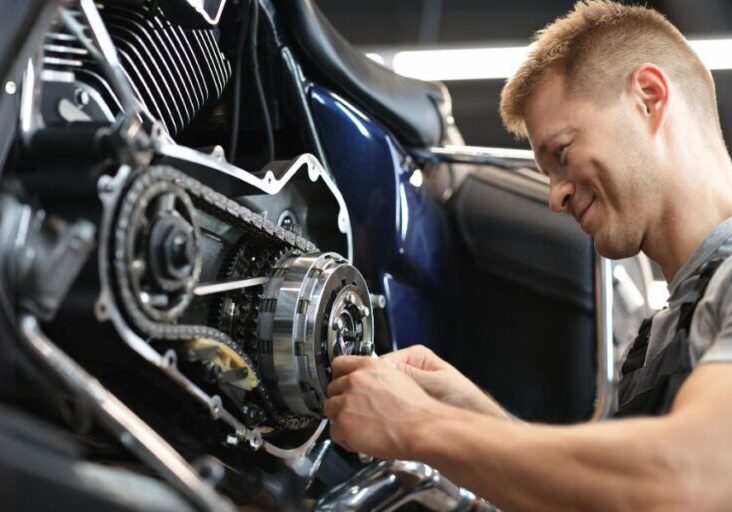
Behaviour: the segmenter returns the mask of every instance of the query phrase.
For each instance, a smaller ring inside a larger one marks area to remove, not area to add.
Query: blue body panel
[[[323,146],[328,166],[348,206],[353,231],[354,249],[354,263],[364,275],[372,292],[386,294],[387,312],[393,344],[398,348],[417,343],[428,345],[445,354],[451,344],[448,335],[454,331],[452,308],[456,307],[458,283],[449,224],[444,210],[423,187],[421,171],[389,132],[378,122],[339,96],[321,87],[313,86],[308,94],[316,127]]]

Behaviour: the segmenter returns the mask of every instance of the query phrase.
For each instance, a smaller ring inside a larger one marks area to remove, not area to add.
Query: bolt
[[[332,329],[335,331],[340,332],[344,330],[345,329],[345,325],[343,320],[339,317],[336,317],[332,324]]]
[[[102,175],[99,179],[97,185],[100,193],[111,193],[114,189],[114,181],[112,177],[108,175]]]
[[[359,453],[358,455],[359,461],[363,464],[368,464],[373,463],[374,459],[373,457],[363,453]]]
[[[220,366],[212,362],[208,362],[205,366],[205,373],[204,377],[206,381],[213,384],[217,383],[221,375],[222,371]]]
[[[80,88],[77,88],[74,94],[74,98],[77,106],[83,107],[89,104],[89,96],[88,92]]]
[[[245,418],[245,425],[249,428],[254,428],[258,425],[266,421],[266,416],[264,412],[259,408],[255,406],[246,406],[246,405],[242,407],[242,412]]]
[[[370,312],[369,308],[364,305],[360,305],[362,306],[359,306],[358,310],[362,318],[369,318],[370,314]]]
[[[14,95],[17,91],[17,85],[16,83],[12,81],[8,81],[5,85],[5,89],[6,93],[10,95]]]
[[[231,434],[226,435],[225,443],[228,445],[234,447],[238,446],[239,442],[239,438],[235,435]]]
[[[376,294],[370,294],[370,301],[373,308],[380,309],[384,309],[386,305],[386,299],[384,295]]]
[[[213,149],[211,155],[214,159],[222,163],[225,159],[225,154],[224,149],[220,145],[216,145]]]
[[[345,300],[346,304],[352,305],[356,303],[356,300],[357,298],[355,294],[351,292],[346,295]]]

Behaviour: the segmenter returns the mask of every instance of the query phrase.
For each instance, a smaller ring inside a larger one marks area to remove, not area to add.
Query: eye
[[[566,165],[566,158],[567,148],[569,147],[569,143],[561,146],[555,151],[554,155],[556,159],[562,166]]]

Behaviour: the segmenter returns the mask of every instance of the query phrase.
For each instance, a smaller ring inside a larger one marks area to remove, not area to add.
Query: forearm
[[[488,393],[482,390],[481,391],[482,395],[479,402],[473,410],[479,412],[495,417],[505,419],[518,419],[507,411]]]
[[[663,433],[663,425],[656,419],[634,420],[616,422],[568,427],[556,427],[509,422],[453,408],[446,408],[437,419],[415,433],[410,444],[413,457],[433,465],[451,479],[485,497],[498,506],[510,510],[598,510],[609,509],[668,510],[677,505],[683,494],[676,480],[679,474],[674,449],[662,449],[653,439],[673,432]],[[666,448],[674,445],[667,439]]]

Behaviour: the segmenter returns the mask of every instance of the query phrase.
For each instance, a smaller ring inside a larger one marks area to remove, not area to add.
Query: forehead
[[[577,102],[567,90],[565,77],[559,72],[553,70],[548,72],[540,81],[526,103],[524,115],[529,140],[534,150],[538,150],[542,141],[558,132],[569,128],[576,116]]]

